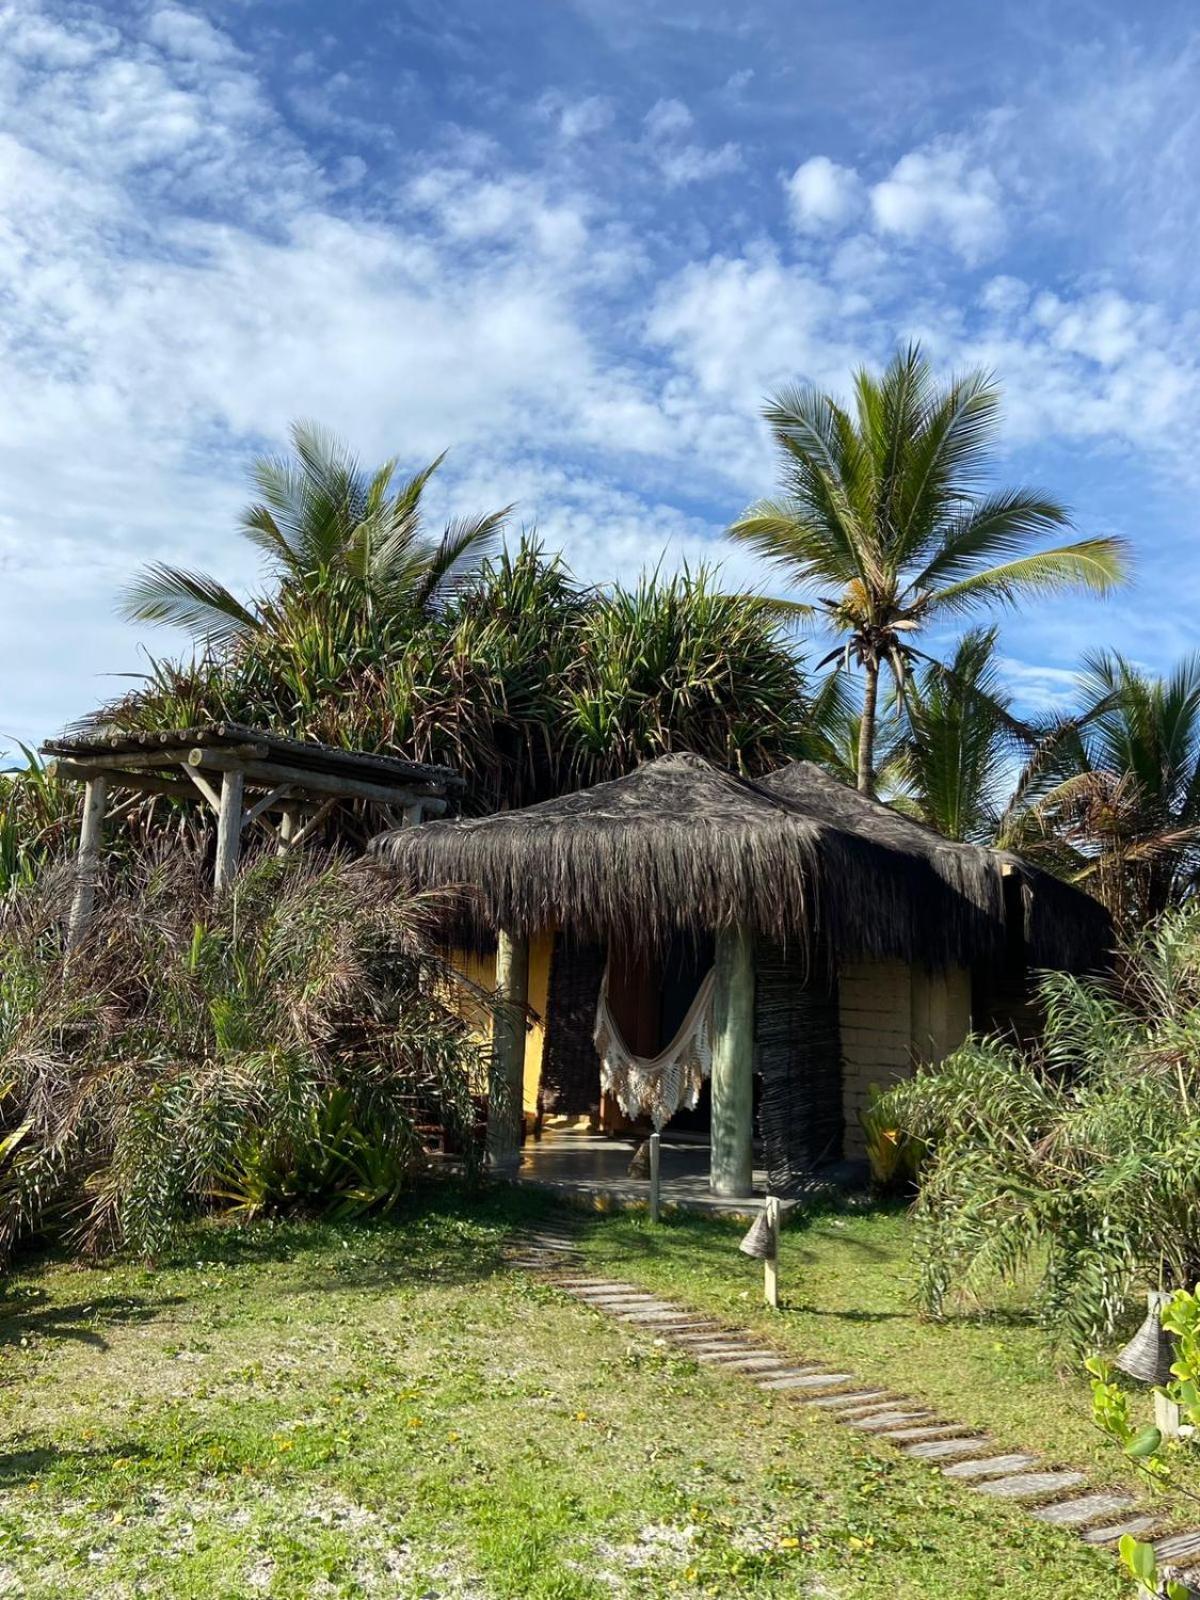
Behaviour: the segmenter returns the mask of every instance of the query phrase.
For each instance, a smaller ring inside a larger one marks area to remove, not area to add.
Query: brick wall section
[[[838,975],[846,1155],[854,1158],[865,1153],[859,1113],[867,1106],[871,1085],[881,1085],[911,1072],[915,1058],[939,1059],[960,1042],[970,1028],[970,979],[964,968],[936,974],[898,962],[868,962],[843,965]]]

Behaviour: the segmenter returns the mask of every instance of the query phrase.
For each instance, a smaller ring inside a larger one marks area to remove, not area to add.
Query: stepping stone
[[[760,1363],[766,1361],[773,1365],[783,1365],[778,1359],[767,1352],[750,1348],[724,1348],[696,1353],[696,1359],[705,1364],[721,1366],[741,1365],[747,1362]]]
[[[844,1373],[822,1373],[818,1372],[765,1380],[760,1383],[760,1387],[767,1390],[817,1391],[840,1386],[853,1381],[853,1375]]]
[[[1117,1492],[1098,1492],[1089,1495],[1048,1506],[1036,1508],[1030,1514],[1035,1518],[1055,1526],[1078,1527],[1093,1522],[1100,1518],[1110,1518],[1132,1507],[1135,1502],[1131,1496]]]
[[[753,1354],[726,1359],[720,1357],[710,1358],[711,1362],[724,1370],[761,1373],[794,1374],[796,1369],[777,1357],[764,1354]]]
[[[890,1442],[912,1444],[967,1435],[973,1431],[960,1424],[936,1423],[926,1425],[886,1430],[886,1436]]]
[[[841,1419],[846,1425],[859,1431],[872,1432],[883,1432],[893,1427],[903,1427],[908,1424],[930,1420],[932,1414],[928,1408],[907,1408],[874,1412],[864,1417]]]
[[[811,1403],[816,1406],[858,1415],[868,1415],[872,1410],[893,1408],[901,1403],[897,1397],[888,1395],[886,1391],[878,1390],[844,1392],[834,1395],[815,1398]]]
[[[982,1453],[994,1447],[994,1440],[977,1437],[935,1440],[906,1446],[903,1451],[904,1455],[920,1460],[937,1462],[942,1461],[953,1461],[967,1458],[979,1460]]]
[[[1022,1471],[1037,1465],[1037,1458],[1026,1454],[1006,1454],[973,1461],[965,1461],[944,1467],[941,1471],[948,1477],[963,1479],[983,1478],[990,1476],[1003,1476]]]
[[[1121,1522],[1086,1528],[1078,1535],[1084,1542],[1090,1545],[1116,1544],[1126,1533],[1138,1539],[1153,1530],[1159,1523],[1159,1519],[1150,1515],[1138,1515]]]
[[[1187,1565],[1195,1565],[1188,1559],[1200,1555],[1200,1531],[1190,1531],[1185,1533],[1169,1536],[1155,1542],[1156,1557],[1159,1562],[1183,1562]]]
[[[753,1347],[737,1339],[733,1336],[704,1338],[693,1340],[679,1340],[680,1343],[685,1345],[689,1353],[698,1357],[708,1354],[722,1352],[744,1354],[753,1352]]]
[[[618,1313],[619,1320],[630,1322],[651,1322],[677,1324],[681,1316],[680,1311],[675,1307],[651,1304]]]
[[[987,1481],[972,1486],[976,1492],[1000,1499],[1015,1499],[1048,1497],[1063,1490],[1080,1486],[1086,1483],[1085,1475],[1076,1471],[1021,1473]],[[1195,1547],[1200,1550],[1200,1543]]]

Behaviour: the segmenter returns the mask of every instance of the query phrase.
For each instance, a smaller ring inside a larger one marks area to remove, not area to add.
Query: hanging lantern
[[[648,1141],[642,1141],[638,1146],[628,1168],[628,1177],[644,1179],[650,1176],[650,1157]]]
[[[1148,1310],[1146,1317],[1133,1337],[1115,1358],[1114,1364],[1118,1369],[1134,1379],[1149,1384],[1165,1384],[1171,1381],[1171,1365],[1174,1358],[1171,1341],[1161,1324],[1161,1311],[1170,1296],[1158,1291],[1150,1291],[1147,1296]]]
[[[754,1259],[766,1261],[775,1259],[776,1251],[776,1236],[774,1228],[764,1209],[757,1217],[741,1241],[738,1248],[743,1253]]]

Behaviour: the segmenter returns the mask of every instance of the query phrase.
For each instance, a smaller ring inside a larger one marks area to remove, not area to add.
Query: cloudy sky
[[[762,575],[721,547],[720,529],[773,480],[757,406],[772,386],[801,377],[841,390],[850,371],[916,336],[941,367],[990,366],[1007,392],[1003,475],[1051,489],[1069,503],[1081,533],[1122,532],[1136,547],[1137,585],[1115,602],[1048,601],[1005,624],[1010,677],[1030,707],[1064,694],[1080,650],[1106,641],[1161,667],[1196,641],[1199,358],[1195,261],[1200,243],[1200,16],[1190,4],[1066,0],[986,6],[938,0],[517,0],[211,0],[189,5],[0,2],[0,736],[34,742],[109,695],[171,639],[117,621],[113,594],[144,559],[183,560],[249,585],[254,565],[234,530],[251,456],[281,443],[289,418],[309,415],[344,433],[369,462],[395,453],[413,467],[448,448],[437,511],[481,511],[509,501],[589,579],[632,576],[649,561],[724,557],[739,583]]]

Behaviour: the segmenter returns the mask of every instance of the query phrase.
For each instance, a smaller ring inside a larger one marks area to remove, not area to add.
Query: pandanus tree
[[[260,457],[251,472],[260,497],[242,514],[241,531],[264,557],[266,587],[245,603],[214,576],[158,562],[148,565],[125,591],[120,608],[128,619],[180,626],[205,644],[216,647],[286,630],[300,618],[330,624],[337,633],[421,621],[454,594],[494,544],[511,508],[448,523],[439,536],[426,531],[421,500],[443,457],[405,480],[398,480],[395,459],[369,474],[340,440],[312,422],[297,422],[290,428],[294,457]]]
[[[821,623],[841,641],[830,657],[861,667],[865,682],[856,761],[858,788],[873,793],[880,676],[886,669],[901,686],[922,654],[915,641],[933,622],[950,623],[976,610],[1075,587],[1105,593],[1124,578],[1125,551],[1116,538],[1096,537],[1044,549],[1029,547],[1069,522],[1059,502],[1031,489],[986,489],[986,475],[1000,417],[1000,391],[988,375],[977,370],[940,385],[917,345],[900,352],[879,377],[861,369],[854,378],[854,410],[812,387],[789,388],[772,397],[763,413],[773,432],[781,463],[781,494],[753,505],[728,530],[730,537],[757,550],[782,574],[801,598],[776,602],[781,612],[804,621]]]

